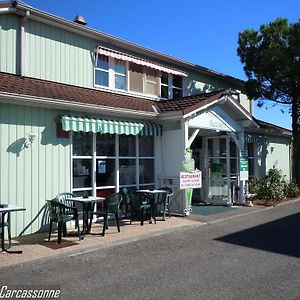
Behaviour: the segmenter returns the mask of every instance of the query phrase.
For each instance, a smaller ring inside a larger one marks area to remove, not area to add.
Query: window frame
[[[149,97],[157,99],[172,99],[174,94],[174,90],[177,90],[181,92],[182,97],[185,96],[185,81],[183,76],[174,75],[170,73],[166,73],[168,76],[168,84],[161,82],[161,75],[163,72],[154,69],[156,73],[156,81],[151,80],[147,79],[147,70],[151,70],[153,69],[142,65],[142,92],[130,90],[130,66],[131,62],[120,59],[117,59],[103,54],[95,53],[94,70],[94,87],[107,90],[108,89],[133,95]],[[96,71],[104,72],[108,73],[108,85],[101,85],[96,83]],[[101,56],[107,57],[108,61],[108,70],[97,67],[98,57]],[[115,80],[117,75],[125,78],[125,85],[124,89],[116,88]],[[125,70],[124,74],[122,73],[116,72],[116,61],[123,61],[125,66]],[[156,85],[156,94],[146,93],[147,89],[147,83],[154,84]],[[176,76],[180,77],[183,84],[181,88],[173,84],[173,78]],[[163,86],[168,88],[168,98],[162,97],[161,88]]]
[[[136,152],[135,156],[120,156],[119,153],[119,135],[114,133],[115,143],[115,156],[97,155],[96,148],[96,144],[97,134],[95,133],[92,134],[92,156],[79,156],[73,155],[74,140],[73,136],[78,133],[71,133],[71,160],[70,164],[71,168],[71,191],[74,193],[78,192],[87,193],[91,194],[93,196],[97,196],[97,191],[113,189],[117,192],[122,188],[127,187],[125,188],[135,187],[140,188],[141,184],[144,187],[148,186],[150,187],[155,186],[156,178],[155,180],[156,172],[156,156],[154,151],[152,156],[146,156],[141,157],[139,154],[139,146],[140,140],[139,135],[135,135],[135,146]],[[77,159],[87,159],[91,160],[92,171],[91,180],[91,184],[88,188],[84,187],[80,187],[74,188],[73,171],[73,161]],[[107,160],[111,159],[115,160],[115,166],[114,185],[97,186],[97,160]],[[136,183],[120,185],[120,161],[121,159],[135,160],[135,179]],[[139,175],[139,164],[140,160],[144,160],[146,159],[153,160],[154,177],[152,182],[140,184]],[[156,140],[153,135],[153,149],[155,149],[155,144]]]

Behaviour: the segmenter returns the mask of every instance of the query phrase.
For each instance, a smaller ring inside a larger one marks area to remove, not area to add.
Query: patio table
[[[8,205],[4,207],[0,207],[1,221],[1,248],[3,252],[20,254],[23,252],[20,250],[16,251],[8,250],[5,246],[4,239],[5,241],[5,232],[4,228],[5,220],[5,215],[8,214],[8,219],[10,219],[10,213],[13,212],[19,211],[23,211],[27,210],[25,208],[8,204],[10,205]],[[9,225],[10,227],[10,224]]]
[[[83,211],[83,227],[82,234],[84,235],[89,233],[89,228],[88,223],[89,219],[90,211],[92,208],[92,204],[95,203],[100,203],[104,202],[106,198],[104,197],[95,197],[89,196],[88,198],[80,197],[75,197],[69,198],[66,200],[71,200],[76,202],[81,203]]]

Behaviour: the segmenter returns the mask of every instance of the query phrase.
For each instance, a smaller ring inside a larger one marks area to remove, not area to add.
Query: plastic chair
[[[120,232],[119,213],[119,207],[122,200],[122,196],[121,193],[114,193],[106,197],[104,210],[98,210],[94,211],[92,210],[90,218],[90,226],[88,227],[91,227],[93,216],[94,215],[98,216],[96,218],[103,217],[103,225],[102,236],[105,236],[105,232],[108,228],[108,220],[114,218],[117,226],[118,232]]]
[[[79,222],[77,208],[72,206],[68,206],[59,201],[55,198],[56,199],[48,200],[47,202],[48,204],[50,221],[49,232],[48,240],[49,242],[51,238],[52,226],[54,222],[57,223],[58,233],[58,244],[62,243],[61,242],[62,236],[67,236],[67,230],[66,223],[70,221],[75,220],[75,221],[77,225],[79,241],[80,240],[82,239],[80,230],[79,226]]]
[[[83,209],[82,204],[72,200],[70,200],[70,198],[77,197],[77,195],[68,192],[64,192],[57,195],[55,198],[57,201],[67,206],[68,207],[74,207],[77,209],[78,219],[83,219]],[[73,214],[73,209],[70,209],[66,208],[65,211],[66,214]],[[75,228],[78,228],[79,226],[79,222],[75,222]]]
[[[6,226],[8,235],[9,249],[11,246],[11,234],[10,217],[10,213],[8,213],[4,214],[7,216],[5,221],[5,218],[4,221],[4,227],[5,229]],[[3,239],[4,239],[4,235],[2,238],[2,219],[3,215],[1,213],[0,216],[0,238]],[[4,234],[4,229],[3,231]]]
[[[154,216],[153,211],[154,204],[153,199],[146,194],[142,193],[139,193],[133,190],[129,190],[128,193],[130,198],[131,212],[131,216],[130,223],[131,225],[132,221],[136,219],[138,216],[141,222],[141,226],[143,226],[145,219],[145,218],[148,214],[148,218],[150,221],[152,216],[153,217],[156,224],[155,214]]]
[[[160,194],[157,200],[157,204],[156,202],[157,207],[162,207],[162,209],[158,212],[163,215],[163,220],[165,220],[165,217],[168,212],[169,219],[171,217],[170,210],[170,205],[171,197],[172,197],[174,193],[171,188],[165,187],[163,187],[158,189],[167,191],[167,193],[164,193]]]

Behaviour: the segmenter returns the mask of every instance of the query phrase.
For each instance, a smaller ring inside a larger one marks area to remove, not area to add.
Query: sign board
[[[202,186],[202,176],[201,171],[199,171],[192,173],[184,172],[180,172],[180,189],[201,188]]]
[[[240,150],[239,156],[240,158],[240,179],[241,181],[245,181],[249,179],[248,161],[248,151],[246,150]]]

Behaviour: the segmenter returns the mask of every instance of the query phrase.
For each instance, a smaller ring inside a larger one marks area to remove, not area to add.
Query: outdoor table
[[[161,194],[168,193],[168,191],[161,189],[141,189],[143,190],[138,190],[135,192],[147,194],[153,196],[149,198],[152,199],[151,204],[152,216],[154,219],[155,221],[155,216],[157,208],[157,202],[155,196]]]
[[[102,203],[107,198],[103,197],[95,197],[89,196],[88,198],[80,197],[75,197],[69,198],[66,200],[71,200],[76,202],[81,203],[83,211],[83,229],[82,231],[83,235],[88,234],[89,232],[89,226],[88,226],[90,211],[92,207],[92,203]]]
[[[4,242],[5,238],[4,234],[5,232],[4,228],[5,220],[5,215],[8,214],[8,218],[10,218],[10,213],[13,212],[19,211],[23,211],[27,210],[25,208],[9,204],[5,207],[0,207],[1,221],[1,247],[2,251],[9,253],[14,253],[21,254],[22,252],[21,250],[17,251],[12,251],[5,248],[5,244]],[[10,224],[9,225],[10,227]]]

